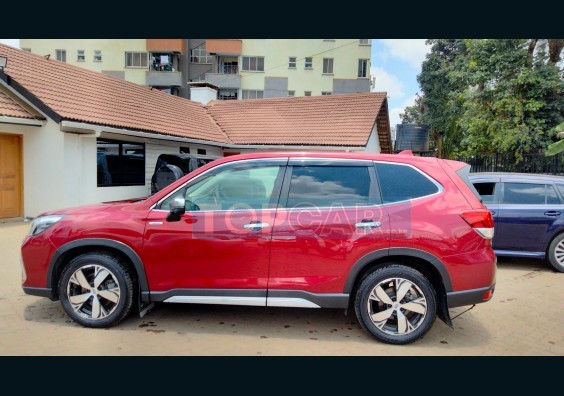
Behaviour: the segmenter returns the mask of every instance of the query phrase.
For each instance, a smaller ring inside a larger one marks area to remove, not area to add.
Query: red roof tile
[[[0,116],[14,117],[18,118],[35,119],[45,119],[38,115],[33,114],[18,103],[1,90],[0,91]]]
[[[378,114],[386,98],[386,93],[379,92],[306,97],[262,99],[235,101],[213,101],[207,107],[215,120],[235,144],[317,145],[340,146],[362,146],[366,144]]]
[[[9,57],[5,72],[9,77],[22,87],[38,99],[43,111],[51,117],[114,127],[216,142],[241,145],[260,144],[268,145],[365,146],[377,119],[381,147],[383,152],[390,152],[389,123],[387,112],[386,92],[364,93],[323,96],[229,101],[213,101],[208,106],[145,87],[41,56],[0,44],[0,55]]]
[[[48,107],[64,119],[115,127],[225,143],[230,141],[207,113],[201,104],[171,95],[126,81],[121,80],[55,60],[0,44],[0,55],[9,57],[5,73],[35,96]]]

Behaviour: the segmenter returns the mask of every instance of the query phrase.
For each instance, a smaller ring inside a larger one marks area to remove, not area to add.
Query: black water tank
[[[411,124],[396,124],[396,144],[395,149],[398,151],[404,150],[421,151],[427,151],[429,145],[428,141],[429,135],[429,124],[415,123]]]

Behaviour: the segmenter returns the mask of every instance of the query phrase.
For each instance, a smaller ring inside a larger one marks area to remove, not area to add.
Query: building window
[[[323,74],[333,74],[333,64],[334,62],[333,58],[324,58],[323,61]]]
[[[305,69],[312,69],[313,67],[312,57],[306,57],[305,60]]]
[[[290,97],[294,97],[295,95],[295,91],[288,91],[288,96]]]
[[[202,44],[191,50],[190,62],[192,63],[211,64],[213,61],[213,56],[212,56],[207,52],[205,47],[205,43],[202,43]]]
[[[83,50],[77,50],[77,61],[82,62],[86,61],[85,60],[85,51]]]
[[[97,139],[97,187],[120,186],[145,185],[145,145],[141,143],[111,140],[107,139]]]
[[[295,57],[289,57],[289,68],[296,68],[297,62],[297,58]]]
[[[148,52],[125,52],[125,67],[134,68],[148,68]]]
[[[242,99],[259,99],[263,98],[263,91],[261,90],[243,90],[242,93]]]
[[[242,70],[247,71],[264,71],[264,57],[243,57],[243,65]]]
[[[66,62],[66,50],[56,50],[56,58],[57,60],[62,62]]]
[[[304,91],[304,96],[311,96],[312,92],[310,91]]]
[[[360,39],[359,42],[360,40],[360,45],[370,45],[370,39]]]
[[[200,155],[205,155],[207,154],[207,150],[205,149],[197,149],[197,154]]]
[[[330,95],[333,93],[330,91],[323,91],[322,90],[321,95],[326,96]]]
[[[188,147],[180,147],[180,154],[190,154],[190,148]]]
[[[101,62],[102,60],[102,54],[101,50],[95,50],[94,52],[94,56],[93,60],[96,62]]]
[[[24,51],[31,52],[31,48],[20,48]]]
[[[367,78],[368,76],[368,66],[369,60],[367,59],[359,59],[358,64],[358,77],[361,78]]]

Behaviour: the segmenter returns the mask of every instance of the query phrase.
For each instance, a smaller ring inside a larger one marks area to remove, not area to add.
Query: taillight
[[[460,212],[460,216],[479,234],[486,239],[492,239],[494,235],[494,224],[492,216],[490,211],[485,209],[477,209],[473,210],[466,210]]]

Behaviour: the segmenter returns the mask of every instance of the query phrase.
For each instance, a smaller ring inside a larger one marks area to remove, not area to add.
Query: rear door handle
[[[561,215],[561,212],[557,211],[548,211],[543,213],[545,214],[543,215],[550,216],[557,216]]]
[[[256,232],[268,227],[270,223],[252,222],[248,224],[245,224],[243,227],[244,229],[248,229]]]
[[[366,219],[354,225],[358,228],[371,229],[373,228],[382,226],[382,223],[377,221],[372,221],[372,219]]]

